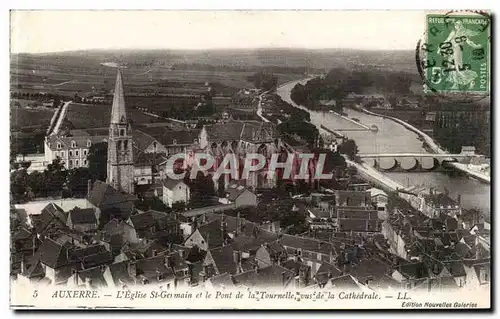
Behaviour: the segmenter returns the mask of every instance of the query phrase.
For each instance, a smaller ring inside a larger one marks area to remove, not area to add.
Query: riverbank
[[[389,116],[376,113],[369,111],[362,107],[358,107],[357,110],[369,115],[376,116],[392,120],[404,126],[404,127],[420,136],[423,140],[425,146],[437,154],[447,154],[447,152],[440,147],[431,137],[417,128],[397,118]],[[465,173],[468,176],[477,179],[482,182],[490,184],[490,176],[468,169],[467,165],[459,163],[450,163],[451,166],[460,171]]]

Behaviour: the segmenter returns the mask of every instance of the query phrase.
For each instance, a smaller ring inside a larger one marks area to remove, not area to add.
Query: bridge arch
[[[390,171],[396,169],[399,165],[399,163],[396,158],[380,158],[378,162],[380,169],[387,171]]]
[[[420,164],[417,158],[402,158],[404,159],[400,159],[400,166],[402,170],[407,171],[411,171],[416,170],[419,166]]]

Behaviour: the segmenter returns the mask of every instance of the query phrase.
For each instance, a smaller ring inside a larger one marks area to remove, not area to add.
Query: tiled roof
[[[439,193],[439,194],[428,195],[424,195],[425,200],[426,198],[426,203],[432,206],[437,208],[441,207],[446,208],[453,208],[459,205],[458,204],[457,202],[447,195],[443,193]]]
[[[377,259],[370,259],[362,258],[358,263],[354,264],[349,268],[349,272],[356,278],[361,281],[377,279],[389,274],[391,269],[389,265]]]
[[[144,212],[146,213],[143,213],[131,215],[130,219],[132,223],[132,224],[136,230],[149,228],[154,226],[156,225],[156,221],[152,213],[148,212]]]
[[[342,276],[334,278],[333,277],[330,281],[332,288],[343,289],[349,289],[350,291],[354,289],[357,290],[361,288],[351,275],[347,274]]]
[[[250,270],[234,276],[233,278],[236,285],[242,285],[248,287],[282,287],[287,285],[294,277],[293,272],[283,267],[274,265],[268,267],[255,269]]]
[[[320,267],[317,271],[315,275],[315,278],[318,284],[323,285],[327,283],[330,278],[335,278],[341,276],[342,272],[335,266],[329,263],[323,262]]]
[[[134,278],[130,275],[128,270],[129,264],[129,260],[111,264],[108,266],[110,271],[111,276],[113,281],[116,286],[120,286],[122,283],[125,284],[134,284],[135,282],[135,278]]]
[[[75,208],[69,212],[69,217],[73,225],[78,224],[97,224],[97,221],[95,213],[93,208],[89,208],[85,209]]]
[[[336,193],[337,200],[336,203],[337,206],[354,206],[369,205],[371,202],[371,196],[369,191],[349,191],[337,190]]]
[[[162,185],[167,188],[171,190],[176,187],[179,183],[184,183],[182,179],[173,179],[167,178],[162,181]]]
[[[125,196],[114,189],[109,185],[103,182],[99,181],[95,181],[94,183],[88,199],[94,206],[98,207],[102,210],[108,209],[112,208],[118,210],[123,218],[128,218],[133,210],[134,206],[133,200]]]
[[[199,227],[198,230],[205,240],[207,241],[209,249],[212,248],[220,247],[228,236],[227,233],[223,233],[221,229],[221,224],[219,220],[215,220]]]
[[[137,275],[141,275],[147,278],[151,281],[158,281],[156,276],[160,275],[164,276],[165,279],[174,277],[173,271],[165,265],[165,256],[159,256],[157,257],[153,257],[145,259],[138,260],[136,263]]]
[[[230,184],[229,184],[227,190],[226,188],[227,198],[231,201],[235,201],[247,188],[244,186],[234,182]]]
[[[313,238],[302,237],[285,234],[280,238],[280,244],[287,247],[298,248],[309,251],[322,253],[323,254],[328,255],[332,252],[335,256],[336,250],[333,244],[328,242],[317,240]]]
[[[67,265],[69,261],[68,258],[68,251],[66,247],[50,239],[45,239],[40,247],[38,251],[40,254],[40,261],[45,265],[51,268],[56,269],[61,267]]]
[[[103,142],[107,142],[108,135],[100,135],[91,136],[87,135],[77,136],[79,135],[71,136],[67,136],[51,135],[47,137],[47,144],[49,148],[53,151],[72,149],[87,148],[91,145]],[[59,142],[62,148],[58,149],[57,146]]]
[[[220,274],[224,273],[235,274],[236,272],[236,266],[233,255],[233,249],[228,244],[227,246],[211,249],[207,255],[209,254],[211,255],[216,267]]]
[[[448,270],[452,276],[457,277],[467,276],[466,275],[466,273],[463,262],[459,261],[452,261],[450,262],[445,262],[445,265]]]
[[[105,269],[104,269],[99,266],[95,267],[80,271],[76,274],[78,277],[80,282],[82,283],[88,281],[91,287],[95,289],[96,288],[102,288],[107,287],[107,285],[106,281],[103,276]]]
[[[157,140],[160,144],[165,146],[182,145],[191,145],[195,143],[195,140],[198,140],[201,130],[197,129],[176,130],[172,130],[166,127],[141,127],[140,129],[142,133],[147,135],[153,139]],[[149,142],[148,146],[151,144]]]
[[[409,279],[412,278],[412,279],[427,278],[429,273],[427,268],[425,264],[422,262],[418,262],[416,263],[410,263],[399,266],[397,269],[403,276]]]
[[[230,121],[226,123],[218,123],[205,126],[207,133],[209,142],[216,142],[242,140],[255,143],[260,142],[270,142],[279,137],[279,135],[275,127],[272,123],[268,123],[251,121]]]
[[[219,288],[231,288],[235,286],[230,275],[228,273],[225,273],[212,277],[208,279],[212,284],[214,287]]]

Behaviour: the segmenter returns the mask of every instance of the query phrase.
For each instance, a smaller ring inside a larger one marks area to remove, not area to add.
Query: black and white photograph
[[[463,10],[125,10],[10,10],[10,195],[10,307],[14,309],[276,309],[366,310],[491,309],[491,297],[491,97],[491,11]]]

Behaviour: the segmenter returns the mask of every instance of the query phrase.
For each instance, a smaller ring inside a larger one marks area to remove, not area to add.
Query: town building
[[[162,181],[163,189],[162,199],[163,203],[169,207],[176,203],[181,203],[188,204],[190,199],[190,187],[182,180],[177,180],[168,178]]]

